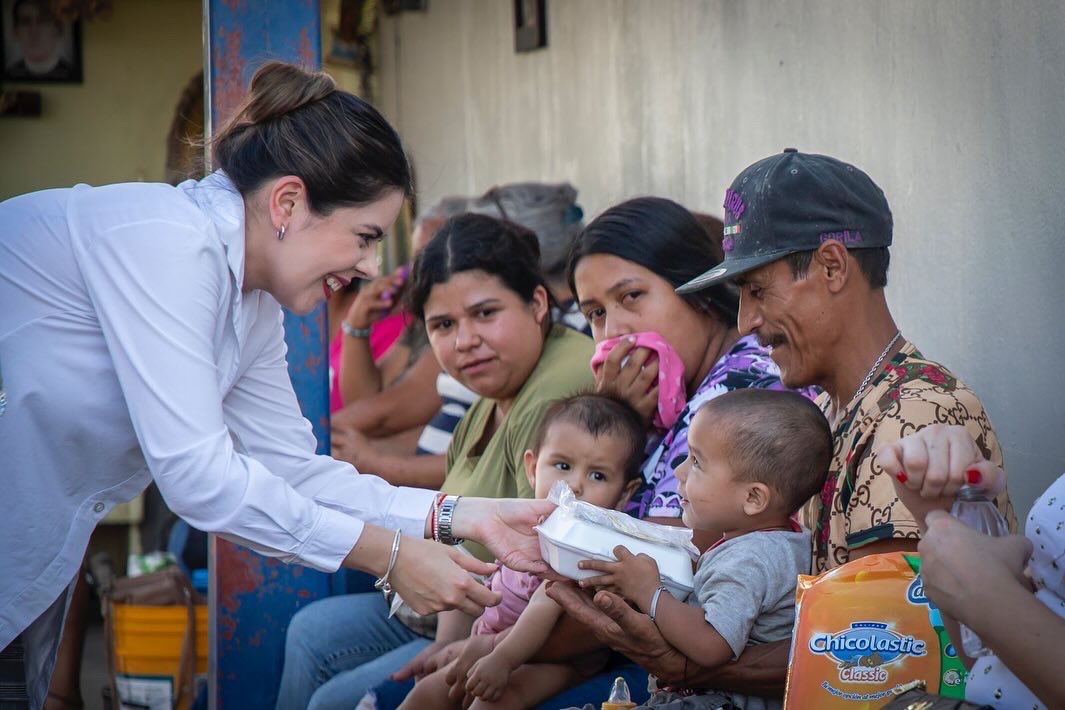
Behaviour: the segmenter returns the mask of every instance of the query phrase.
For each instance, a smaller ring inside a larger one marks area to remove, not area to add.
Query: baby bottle
[[[610,693],[608,700],[601,705],[602,710],[624,710],[636,707],[635,703],[631,701],[630,691],[624,678],[619,676],[615,680]]]
[[[960,490],[951,511],[956,518],[978,532],[994,537],[1001,537],[1009,535],[1008,525],[993,501],[984,489],[966,485]],[[961,641],[964,653],[972,659],[992,653],[985,646],[979,636],[963,624],[960,624]]]

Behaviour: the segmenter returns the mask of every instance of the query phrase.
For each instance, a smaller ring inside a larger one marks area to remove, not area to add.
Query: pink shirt
[[[542,581],[539,577],[528,573],[517,572],[502,566],[491,578],[489,586],[491,590],[502,594],[502,600],[497,606],[487,608],[474,624],[472,633],[479,635],[495,634],[513,626],[522,612],[527,607],[531,597]]]
[[[383,356],[399,338],[406,326],[413,321],[413,317],[408,313],[403,312],[389,315],[371,326],[370,345],[372,357],[376,364]],[[339,374],[344,336],[342,330],[338,329],[329,343],[330,410],[332,414],[345,406],[340,389]]]

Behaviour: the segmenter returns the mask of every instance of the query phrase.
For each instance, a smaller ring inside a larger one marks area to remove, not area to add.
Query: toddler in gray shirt
[[[582,586],[606,589],[624,597],[653,619],[668,642],[704,669],[723,665],[737,658],[746,646],[788,639],[793,629],[796,577],[811,572],[811,537],[792,520],[796,511],[823,488],[832,452],[832,436],[827,422],[819,408],[800,395],[789,392],[749,389],[733,391],[705,403],[695,416],[688,430],[689,456],[677,471],[684,524],[694,529],[721,533],[721,538],[700,557],[694,579],[694,591],[684,603],[673,598],[661,584],[657,564],[648,555],[633,555],[621,545],[613,550],[618,562],[584,561],[581,566],[606,573],[580,582]],[[776,699],[676,688],[658,688],[646,706],[668,710],[735,707],[757,710],[782,706]]]

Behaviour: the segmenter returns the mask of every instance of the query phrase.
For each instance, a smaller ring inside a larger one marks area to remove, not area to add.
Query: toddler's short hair
[[[832,455],[832,435],[827,420],[821,410],[808,399],[798,393],[751,388],[732,391],[706,402],[697,414],[712,413],[727,431],[729,443],[727,455],[737,480],[764,483],[780,494],[789,514],[795,512],[822,490]]]
[[[582,392],[553,402],[545,412],[534,440],[533,451],[538,454],[550,427],[561,422],[578,425],[596,438],[605,435],[615,436],[625,442],[628,448],[624,466],[625,481],[630,481],[640,475],[646,441],[644,424],[640,416],[627,402],[612,396],[589,392]]]

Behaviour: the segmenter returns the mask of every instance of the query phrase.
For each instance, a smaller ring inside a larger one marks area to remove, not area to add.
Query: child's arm
[[[541,584],[536,590],[530,599],[529,605],[522,612],[507,636],[496,645],[491,655],[499,655],[510,662],[513,669],[525,663],[543,646],[562,614],[561,608],[545,594],[545,585]]]
[[[506,635],[498,641],[491,653],[477,661],[469,671],[466,687],[469,693],[490,702],[498,699],[505,688],[511,672],[531,659],[546,641],[561,615],[562,609],[546,595],[543,584],[534,593],[528,605]]]
[[[730,646],[723,636],[706,620],[703,609],[678,600],[667,591],[663,591],[659,596],[654,620],[665,639],[687,657],[697,661],[700,666],[709,669],[723,665],[731,661],[734,655]],[[649,610],[642,604],[638,604],[646,614]]]
[[[705,668],[711,668],[729,663],[734,654],[728,642],[707,620],[703,609],[675,599],[667,590],[659,593],[654,621],[665,639],[679,651]],[[606,574],[580,581],[581,586],[603,588],[618,594],[633,603],[643,612],[648,614],[657,589],[661,586],[659,571],[655,560],[645,554],[633,555],[625,546],[618,546],[612,551],[619,562],[607,562],[595,560],[584,560],[579,563],[580,568],[600,571]]]

